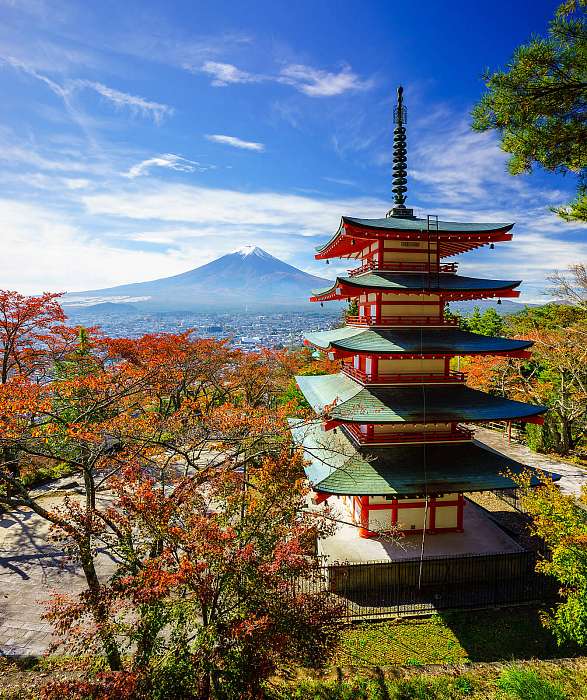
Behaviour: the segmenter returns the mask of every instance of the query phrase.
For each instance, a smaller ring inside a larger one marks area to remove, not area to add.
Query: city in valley
[[[121,314],[116,312],[93,314],[90,307],[87,311],[80,310],[69,314],[72,322],[88,326],[98,325],[103,332],[109,336],[138,338],[146,333],[177,333],[192,329],[195,336],[229,340],[232,347],[248,350],[294,348],[301,347],[305,332],[326,330],[342,323],[342,312],[334,313],[325,310],[317,311],[292,311],[257,314],[244,311],[195,313],[191,312],[171,312],[133,313]]]

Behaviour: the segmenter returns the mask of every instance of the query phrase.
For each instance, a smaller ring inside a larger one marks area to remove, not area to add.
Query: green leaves
[[[587,43],[587,26],[584,15],[585,1],[565,3],[550,24],[547,37],[533,36],[529,42],[517,48],[505,70],[484,74],[487,91],[472,111],[472,127],[479,131],[494,129],[500,132],[502,149],[512,155],[507,168],[512,175],[530,173],[536,164],[552,172],[575,173],[579,178],[577,199],[568,206],[553,210],[566,220],[587,221],[587,204],[585,200],[585,181],[587,170]]]

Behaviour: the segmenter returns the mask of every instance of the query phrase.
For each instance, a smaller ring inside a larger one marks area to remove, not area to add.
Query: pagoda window
[[[434,374],[445,375],[445,361],[442,359],[403,359],[393,360],[383,359],[379,361],[379,373],[383,375],[408,374]]]
[[[353,365],[354,369],[359,369],[360,367],[360,357],[359,355],[355,355],[353,358]]]
[[[370,378],[372,374],[372,366],[373,362],[371,357],[367,357],[365,361],[365,372]]]

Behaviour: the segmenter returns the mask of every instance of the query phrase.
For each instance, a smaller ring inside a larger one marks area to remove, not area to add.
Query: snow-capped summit
[[[257,246],[247,245],[206,264],[178,275],[146,282],[124,285],[104,290],[96,290],[66,295],[63,300],[64,306],[79,304],[83,298],[85,306],[92,303],[104,302],[124,296],[141,299],[136,307],[147,310],[196,310],[206,308],[241,308],[245,306],[265,309],[290,306],[309,308],[308,300],[312,290],[327,287],[331,281],[311,275],[280,260]]]
[[[253,245],[246,245],[239,248],[234,252],[246,257],[250,255],[256,255],[260,257],[273,257],[265,251],[257,246]]]

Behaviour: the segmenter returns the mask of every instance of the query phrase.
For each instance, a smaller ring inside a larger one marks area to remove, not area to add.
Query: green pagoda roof
[[[348,287],[375,289],[381,291],[440,291],[465,292],[489,290],[493,291],[512,289],[520,285],[521,281],[517,280],[500,280],[476,278],[444,273],[440,274],[400,273],[379,271],[381,272],[372,272],[352,277],[337,277],[332,286],[312,293],[316,296],[332,293],[341,284]]]
[[[307,477],[315,491],[337,495],[400,496],[420,496],[425,494],[457,493],[512,488],[517,485],[502,472],[520,473],[526,466],[475,441],[457,444],[396,445],[383,448],[370,448],[364,451],[355,447],[341,430],[324,432],[319,424],[291,419],[290,424],[295,442],[303,447],[308,463],[305,468]],[[548,474],[554,481],[561,478],[556,474]],[[533,477],[533,484],[539,484],[539,478]]]
[[[336,329],[306,334],[306,340],[314,346],[324,350],[332,348],[353,352],[364,352],[382,354],[404,354],[408,353],[429,354],[463,354],[512,352],[526,349],[532,345],[531,341],[485,336],[451,327],[431,328],[421,328],[367,329],[349,326]]]
[[[342,219],[343,223],[349,223],[357,226],[382,229],[386,230],[409,231],[427,231],[427,219],[414,217],[389,217],[373,219],[357,218],[353,217],[343,216]],[[484,223],[464,222],[438,221],[438,231],[450,233],[478,233],[498,231],[508,231],[513,227],[514,223]]]
[[[323,245],[317,247],[317,251],[321,251],[328,247],[340,234],[345,224],[354,226],[380,230],[384,232],[388,231],[409,232],[427,232],[427,219],[414,217],[390,217],[370,219],[343,216],[339,228],[332,238]],[[464,234],[468,233],[478,234],[498,232],[505,233],[513,229],[514,223],[488,223],[466,222],[438,221],[438,232],[442,234]]]
[[[548,408],[489,395],[462,385],[440,385],[377,387],[364,387],[341,373],[332,375],[295,377],[298,385],[308,402],[317,413],[321,413],[325,407],[337,404],[328,410],[329,419],[355,423],[418,423],[433,422],[515,420],[533,417],[544,413]]]

